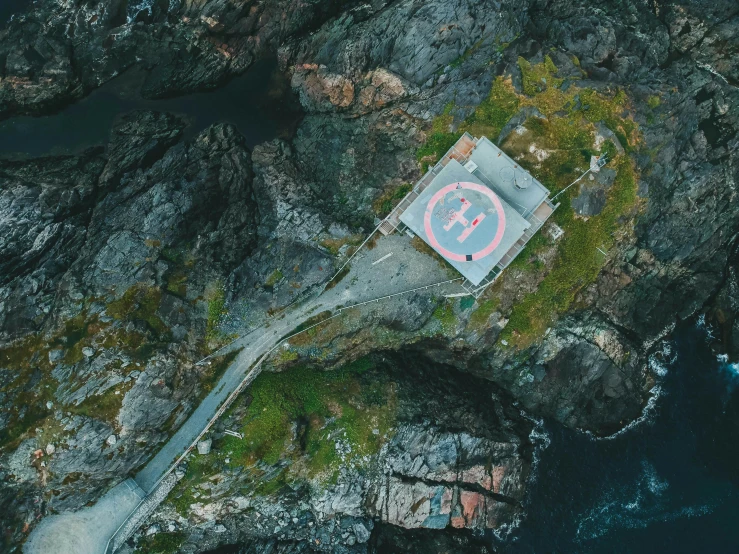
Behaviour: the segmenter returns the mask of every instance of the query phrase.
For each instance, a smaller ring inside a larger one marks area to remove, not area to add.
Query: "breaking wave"
[[[712,326],[706,322],[706,318],[705,314],[701,314],[696,321],[696,328],[704,331],[708,339],[715,339],[714,330]]]
[[[628,529],[643,528],[655,522],[666,522],[680,518],[701,516],[709,513],[716,507],[716,503],[701,503],[687,506],[671,507],[669,496],[666,494],[670,486],[667,480],[663,479],[649,462],[645,461],[641,464],[643,468],[632,487],[623,486],[610,489],[596,506],[586,512],[578,524],[575,539],[580,542],[597,538],[615,529]]]
[[[520,414],[525,419],[534,424],[529,435],[529,440],[533,446],[532,465],[528,483],[536,482],[538,472],[538,468],[541,456],[541,452],[550,446],[552,439],[544,427],[544,420],[540,418],[538,419],[526,413],[525,410],[521,410]]]
[[[659,381],[668,374],[668,369],[676,360],[677,356],[671,343],[667,341],[663,341],[660,349],[654,352],[649,356],[648,365],[651,370],[657,377],[658,381],[650,391],[650,396],[639,417],[615,433],[605,437],[593,437],[597,440],[612,440],[628,432],[645,423],[652,422],[657,412],[658,400],[667,394]]]
[[[510,523],[505,523],[494,529],[493,530],[493,534],[497,540],[502,541],[507,541],[510,537],[513,532],[517,530],[522,522],[521,514],[516,513]]]
[[[531,470],[528,479],[527,487],[531,486],[537,479],[540,460],[542,451],[549,447],[551,443],[551,437],[548,432],[544,429],[544,420],[540,418],[535,418],[522,409],[520,413],[522,417],[533,424],[532,430],[529,435],[529,440],[533,446]],[[492,530],[493,534],[498,541],[504,542],[511,538],[511,536],[520,526],[526,515],[525,512],[522,514],[516,514],[511,522],[500,526]]]

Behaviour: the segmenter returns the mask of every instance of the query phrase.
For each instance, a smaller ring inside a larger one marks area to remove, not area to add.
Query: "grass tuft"
[[[140,320],[146,322],[150,330],[154,332],[161,340],[169,340],[169,330],[164,323],[156,314],[160,305],[162,293],[160,289],[142,284],[137,284],[128,289],[121,298],[110,303],[106,309],[107,314],[120,321],[129,321]]]
[[[216,281],[206,294],[207,308],[206,335],[205,336],[206,344],[210,347],[219,346],[225,339],[219,328],[223,316],[226,312],[225,307],[225,291],[222,281]]]
[[[361,377],[374,366],[368,358],[363,358],[334,371],[324,371],[300,367],[281,373],[263,373],[255,381],[250,390],[252,401],[248,408],[241,431],[245,435],[243,440],[227,436],[218,448],[229,452],[231,466],[252,465],[258,461],[273,465],[283,458],[302,459],[309,474],[313,476],[335,472],[341,465],[361,463],[362,458],[377,452],[386,439],[394,421],[394,389],[378,375],[369,380]]]
[[[373,210],[379,218],[385,218],[392,210],[412,189],[413,185],[409,183],[404,183],[394,188],[387,190],[376,199],[373,204]]]
[[[499,299],[495,298],[493,299],[489,299],[482,301],[476,310],[471,314],[469,322],[469,328],[480,331],[485,329],[489,319],[500,303]]]
[[[176,554],[186,539],[186,534],[182,532],[175,532],[171,533],[156,533],[158,534],[143,537],[139,542],[134,552],[144,554]]]
[[[564,88],[565,80],[557,76],[558,68],[547,55],[542,63],[533,64],[522,58],[517,61],[522,75],[523,95],[515,91],[510,79],[496,78],[489,95],[466,120],[460,123],[456,133],[450,132],[454,107],[451,103],[432,124],[427,143],[418,150],[418,158],[424,168],[438,160],[464,131],[496,139],[502,129],[521,108],[533,107],[544,115],[545,119],[533,117],[524,122],[524,133],[511,133],[500,147],[555,194],[569,185],[588,167],[592,155],[608,155],[608,167],[618,170],[615,182],[608,192],[606,206],[601,214],[586,219],[576,217],[569,203],[579,192],[576,186],[560,197],[561,205],[552,218],[566,232],[556,245],[539,232],[509,267],[521,271],[544,270],[544,264],[536,254],[556,246],[557,252],[550,270],[541,280],[538,288],[514,306],[509,322],[499,338],[516,347],[523,348],[541,336],[559,314],[571,308],[578,293],[595,280],[605,259],[597,248],[607,250],[615,243],[614,232],[631,224],[639,204],[636,192],[637,174],[629,158],[619,153],[614,144],[608,140],[597,146],[595,142],[596,124],[601,123],[613,132],[627,153],[634,151],[642,141],[638,126],[630,114],[629,97],[623,89],[604,91],[578,87],[576,83]],[[470,318],[472,328],[483,326],[496,306],[486,300]],[[448,264],[420,239],[416,238],[412,244],[419,250]],[[647,102],[652,110],[659,106],[659,97],[652,97]],[[539,150],[531,152],[532,144]]]
[[[283,272],[279,269],[275,269],[269,276],[265,282],[265,287],[270,288],[274,287],[274,285],[278,283],[283,277]]]
[[[457,318],[453,308],[452,302],[446,301],[435,309],[432,316],[440,322],[442,331],[446,334],[450,334],[453,333],[457,325]]]

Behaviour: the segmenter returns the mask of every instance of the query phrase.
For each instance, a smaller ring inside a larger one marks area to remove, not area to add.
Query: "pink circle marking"
[[[473,261],[480,260],[494,251],[500,243],[505,231],[506,219],[502,204],[496,194],[489,187],[470,182],[459,182],[448,185],[437,191],[429,201],[426,208],[424,219],[424,228],[427,236],[427,240],[431,246],[446,258],[454,261],[463,262],[469,261],[466,255],[452,252],[440,245],[433,232],[431,225],[432,212],[437,203],[450,192],[460,188],[479,192],[488,198],[495,208],[498,218],[498,225],[495,236],[487,246],[471,255]]]

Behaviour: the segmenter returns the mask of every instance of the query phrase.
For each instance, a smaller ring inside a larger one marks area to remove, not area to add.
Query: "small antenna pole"
[[[562,194],[579,181],[592,170],[592,167],[587,170],[574,181],[553,197],[552,196],[551,201],[554,201],[558,196]],[[599,168],[603,167],[607,162],[606,156],[605,154],[598,158],[596,163]]]

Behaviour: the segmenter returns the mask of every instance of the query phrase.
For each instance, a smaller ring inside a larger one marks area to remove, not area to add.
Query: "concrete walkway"
[[[244,346],[242,350],[234,361],[227,369],[218,384],[207,396],[179,429],[162,448],[134,478],[139,485],[147,494],[153,490],[158,482],[170,468],[175,461],[189,448],[207,425],[227,398],[242,382],[248,374],[251,367],[278,342],[280,338],[291,331],[300,322],[306,319],[305,313],[318,303],[314,300],[305,306],[299,307],[292,316],[275,322],[268,328],[261,327],[239,341],[239,347]],[[252,370],[251,381],[257,376],[261,367]]]
[[[135,509],[145,496],[144,491],[140,489],[132,479],[127,479],[113,488],[97,501],[95,505],[78,511],[49,516],[43,519],[30,535],[24,546],[24,552],[78,554],[104,554],[109,539]]]
[[[225,352],[243,349],[226,371],[218,384],[158,453],[135,477],[136,482],[148,494],[180,455],[188,449],[226,399],[246,377],[249,369],[283,337],[312,315],[341,306],[346,306],[444,280],[450,277],[435,260],[417,251],[410,245],[408,237],[395,235],[382,238],[374,249],[361,251],[352,262],[351,270],[337,286],[324,292],[320,297],[314,297],[296,305],[283,319],[273,318],[269,327],[261,327],[235,341]],[[249,377],[253,380],[260,373],[258,369]]]
[[[105,552],[107,542],[124,522],[134,513],[143,497],[151,493],[181,455],[185,453],[210,422],[228,397],[245,381],[249,383],[260,373],[261,365],[253,367],[256,362],[278,344],[280,340],[308,318],[321,312],[351,305],[444,281],[453,277],[432,258],[414,249],[406,235],[393,235],[381,238],[373,250],[363,250],[352,260],[350,272],[333,288],[316,297],[310,297],[295,305],[282,319],[273,318],[268,326],[263,326],[236,340],[224,352],[243,349],[227,369],[217,385],[180,428],[136,476],[111,489],[92,507],[73,513],[47,517],[34,530],[24,546],[25,554],[101,554]],[[443,290],[435,289],[434,294],[462,290],[458,283],[452,283]]]

